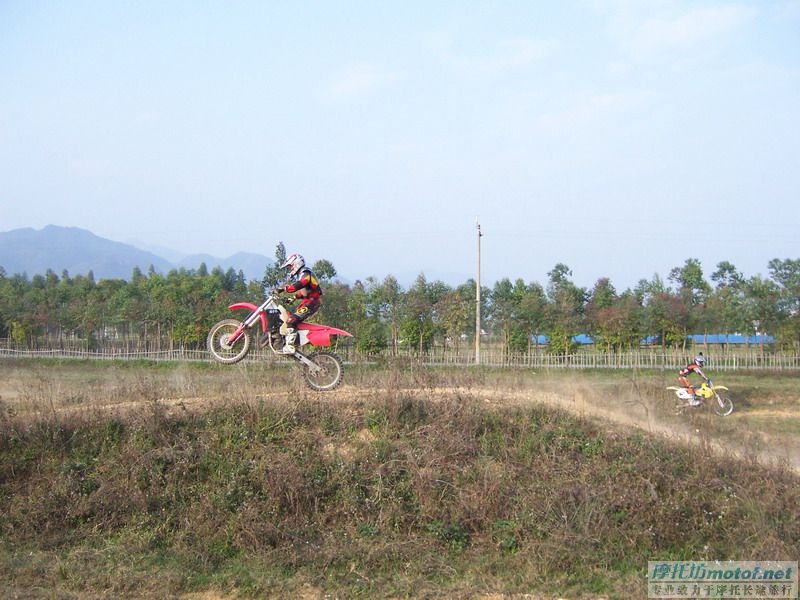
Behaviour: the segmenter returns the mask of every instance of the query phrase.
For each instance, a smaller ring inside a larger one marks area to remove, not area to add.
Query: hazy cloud
[[[585,127],[595,121],[607,119],[615,115],[625,114],[646,104],[653,99],[650,93],[607,93],[584,96],[576,99],[571,106],[563,110],[542,115],[537,122],[542,128],[555,131],[560,131],[578,126]]]
[[[784,18],[792,18],[790,19],[800,18],[800,0],[786,0],[783,2],[779,3],[776,7],[777,14]]]
[[[641,57],[657,52],[697,45],[731,33],[739,29],[754,18],[756,11],[753,7],[738,5],[729,5],[719,7],[694,9],[672,18],[653,18],[645,20],[635,33],[629,45],[634,55]]]
[[[368,63],[356,63],[348,66],[338,75],[329,90],[329,94],[332,98],[341,100],[359,97],[399,80],[399,74],[389,71]]]
[[[555,50],[556,44],[550,41],[525,38],[515,38],[498,42],[496,46],[488,50],[482,56],[468,57],[458,57],[454,59],[455,63],[462,67],[485,75],[489,75],[525,67],[550,55]]]

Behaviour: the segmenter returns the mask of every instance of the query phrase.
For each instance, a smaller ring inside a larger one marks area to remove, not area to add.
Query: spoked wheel
[[[715,396],[706,401],[711,403],[714,413],[719,416],[729,416],[733,411],[734,407],[730,397],[722,393],[716,393]]]
[[[251,338],[248,331],[244,331],[238,339],[234,343],[230,343],[230,338],[237,330],[241,326],[241,322],[234,319],[228,319],[219,322],[212,327],[207,338],[207,347],[213,358],[218,362],[225,364],[232,364],[238,362],[244,358],[249,351],[251,344]]]
[[[329,391],[334,389],[341,383],[343,375],[343,368],[341,360],[336,354],[326,351],[320,351],[309,354],[307,358],[315,364],[320,369],[315,369],[308,366],[303,366],[303,377],[309,387],[316,391]]]

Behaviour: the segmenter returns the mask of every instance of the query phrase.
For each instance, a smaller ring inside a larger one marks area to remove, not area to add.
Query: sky
[[[477,276],[477,221],[481,227],[481,283],[488,286],[504,277],[545,284],[555,264],[566,263],[576,284],[588,287],[607,276],[619,291],[697,258],[708,278],[721,260],[733,263],[745,276],[768,275],[768,261],[800,256],[800,0],[721,1],[687,0],[565,0],[396,2],[156,1],[56,1],[0,0],[0,231],[51,224],[80,227],[116,241],[223,257],[242,251],[273,255],[278,241],[313,262],[324,257],[349,281],[392,274],[407,282],[421,272],[454,285]]]

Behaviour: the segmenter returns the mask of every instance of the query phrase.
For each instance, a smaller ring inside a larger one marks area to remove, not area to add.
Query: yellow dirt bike
[[[714,413],[719,416],[726,416],[731,414],[734,408],[733,403],[728,394],[728,388],[724,386],[715,386],[711,380],[708,381],[695,388],[695,393],[693,397],[686,387],[668,386],[668,390],[674,391],[678,399],[677,408],[681,410],[685,408],[699,408],[705,406],[710,406]]]

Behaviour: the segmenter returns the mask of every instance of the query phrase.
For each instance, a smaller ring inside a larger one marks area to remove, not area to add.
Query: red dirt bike
[[[264,302],[259,306],[246,302],[239,302],[229,306],[230,310],[246,309],[251,313],[242,321],[227,319],[219,322],[212,326],[207,337],[207,347],[215,361],[225,364],[233,364],[242,360],[249,352],[253,344],[251,328],[260,323],[262,333],[258,342],[261,347],[269,346],[274,353],[295,360],[302,371],[304,379],[309,387],[317,391],[327,391],[336,388],[341,382],[343,374],[342,361],[334,352],[323,350],[313,352],[306,355],[298,350],[292,354],[282,354],[284,338],[279,332],[281,324],[279,297],[276,291],[271,291]],[[329,326],[302,322],[297,325],[297,345],[301,347],[310,344],[316,347],[330,347],[331,337],[337,335],[352,337],[351,333]]]

